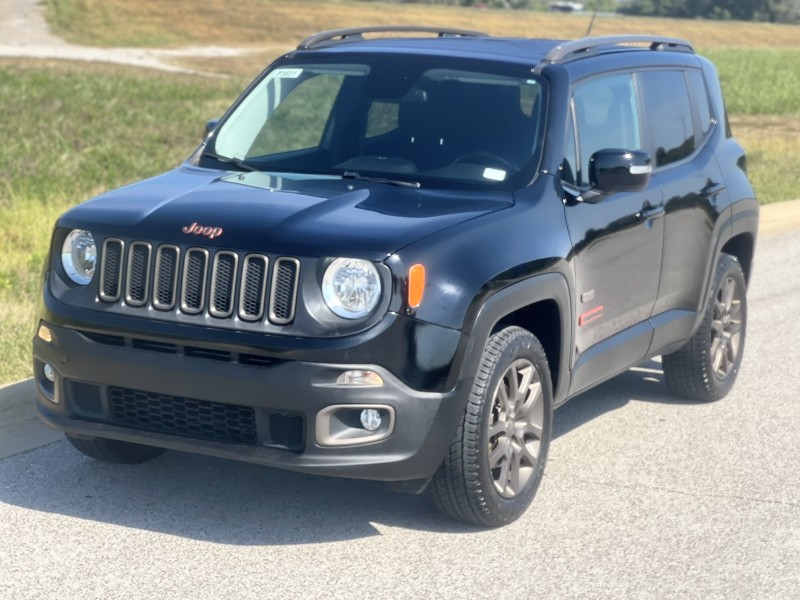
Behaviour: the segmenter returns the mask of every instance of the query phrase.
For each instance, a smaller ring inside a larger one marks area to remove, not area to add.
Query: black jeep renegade
[[[746,289],[752,266],[759,208],[745,173],[745,154],[731,135],[715,68],[682,40],[645,36],[596,37],[572,41],[502,38],[461,30],[383,27],[333,31],[313,36],[273,63],[238,99],[187,161],[171,172],[97,197],[60,217],[53,234],[33,352],[40,416],[86,455],[106,461],[143,462],[173,448],[305,472],[386,481],[409,492],[429,490],[440,508],[457,519],[488,526],[507,524],[525,512],[541,480],[551,438],[553,409],[570,398],[648,358],[662,354],[665,380],[671,392],[696,401],[716,401],[732,388],[742,359],[746,321]]]

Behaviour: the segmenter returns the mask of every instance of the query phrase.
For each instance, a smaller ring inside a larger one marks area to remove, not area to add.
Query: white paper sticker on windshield
[[[483,173],[483,177],[490,180],[497,181],[504,181],[507,173],[505,170],[493,168],[485,168]]]
[[[297,78],[302,74],[303,70],[302,68],[284,68],[275,70],[272,74],[272,77],[277,78],[284,78],[293,79]]]

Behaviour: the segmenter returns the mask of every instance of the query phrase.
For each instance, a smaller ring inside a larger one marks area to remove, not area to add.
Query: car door
[[[665,206],[664,233],[664,249],[658,297],[653,310],[655,329],[652,352],[689,337],[697,313],[704,308],[705,289],[715,258],[711,242],[720,236],[716,230],[724,220],[719,218],[729,204],[727,191],[722,183],[722,176],[711,146],[704,143],[716,125],[711,114],[704,80],[700,71],[667,70],[659,69],[636,74],[644,110],[649,126],[646,145],[654,160],[653,181],[661,187]]]
[[[575,284],[574,315],[575,327],[571,394],[628,367],[644,357],[650,345],[652,334],[649,318],[657,297],[664,229],[662,196],[657,183],[651,181],[643,191],[611,194],[597,202],[568,201],[565,206],[566,219],[573,247],[571,259]],[[610,148],[637,150],[644,148],[634,76],[630,73],[617,73],[594,78],[575,85],[572,96],[572,126],[575,136],[568,144],[564,175],[579,190],[588,190],[590,158],[597,150]]]

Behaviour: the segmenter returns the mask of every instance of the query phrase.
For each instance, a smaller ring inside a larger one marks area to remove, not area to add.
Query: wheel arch
[[[467,339],[466,357],[462,366],[462,376],[476,372],[484,346],[491,335],[504,327],[515,325],[527,330],[537,337],[545,350],[553,386],[554,405],[559,405],[565,398],[568,387],[568,361],[572,338],[570,293],[566,278],[561,273],[548,273],[535,276],[502,289],[488,298],[477,313]]]
[[[755,238],[749,231],[736,235],[724,243],[721,249],[721,253],[731,255],[737,258],[743,271],[746,283],[749,286],[752,271],[752,267],[755,245]]]

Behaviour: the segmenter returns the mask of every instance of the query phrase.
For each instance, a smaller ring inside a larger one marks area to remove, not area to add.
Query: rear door
[[[658,297],[652,313],[656,331],[653,343],[653,351],[689,336],[697,311],[703,308],[705,287],[715,254],[712,245],[722,212],[728,205],[728,197],[712,147],[705,143],[716,123],[712,116],[703,77],[700,71],[668,70],[658,69],[637,73],[637,80],[648,125],[646,147],[654,160],[653,182],[661,187],[666,213],[664,227],[664,248]]]

